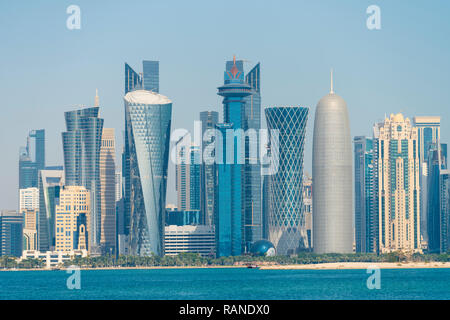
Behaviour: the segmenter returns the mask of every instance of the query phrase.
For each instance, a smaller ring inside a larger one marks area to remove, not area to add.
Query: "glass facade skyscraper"
[[[38,183],[38,174],[39,170],[43,170],[45,167],[45,132],[44,128],[39,130],[34,130],[30,132],[27,138],[27,143],[26,147],[21,147],[19,153],[19,189],[23,189],[31,187],[37,187]],[[34,160],[33,157],[32,147],[30,144],[30,139],[34,137]]]
[[[245,154],[244,177],[244,210],[245,214],[244,229],[244,235],[247,249],[250,249],[251,244],[262,239],[263,224],[262,213],[262,187],[261,168],[258,160],[260,152],[259,147],[259,131],[261,128],[261,103],[260,70],[260,62],[245,76],[245,82],[251,86],[253,93],[245,98],[244,113],[244,121],[243,130],[252,130],[253,134],[246,135],[245,144]],[[254,154],[251,154],[251,148],[254,148]]]
[[[131,91],[135,90],[142,89],[159,93],[159,61],[143,60],[143,73],[140,74],[135,71],[125,62],[125,94]]]
[[[153,61],[143,60],[143,73],[139,74],[135,71],[126,63],[125,64],[124,85],[125,91],[125,95],[131,91],[144,89],[155,92],[159,92],[159,61]],[[127,136],[127,132],[125,129],[124,146],[124,151],[122,155],[122,174],[124,190],[123,199],[123,208],[120,219],[122,222],[119,232],[124,232],[125,235],[129,235],[131,202],[129,192],[131,189],[131,183],[128,179],[130,176],[129,168],[130,160],[130,155],[126,151],[131,149],[128,145],[129,137]]]
[[[91,192],[91,201],[89,247],[90,254],[99,254],[100,249],[101,231],[101,197],[100,174],[100,153],[104,120],[98,117],[99,111],[99,107],[91,107],[65,112],[66,127],[67,131],[62,133],[64,161],[65,184],[68,186],[83,186]]]
[[[378,241],[379,237],[378,232],[378,191],[377,140],[361,136],[354,137],[355,169],[355,236],[356,252],[378,252]]]
[[[207,164],[202,160],[201,169],[201,203],[202,223],[209,226],[214,225],[214,217],[216,208],[215,191],[216,177],[214,164]],[[200,120],[202,123],[202,137],[205,137],[206,130],[214,130],[218,121],[218,112],[212,111],[200,112]],[[205,146],[211,143],[213,139],[214,139],[212,134],[208,140],[202,142],[202,155],[205,149]]]
[[[55,209],[57,204],[59,204],[59,199],[60,191],[64,183],[64,170],[41,170],[39,173],[39,201],[38,224],[38,250],[43,252],[54,249],[55,243]]]
[[[245,237],[245,182],[245,145],[246,137],[243,132],[245,128],[245,98],[252,94],[252,87],[245,82],[243,70],[243,61],[238,61],[234,58],[232,62],[228,61],[226,64],[226,69],[224,73],[224,85],[218,88],[218,95],[224,97],[223,101],[224,109],[224,124],[216,126],[222,133],[222,137],[220,140],[222,144],[222,149],[218,159],[225,159],[222,164],[217,165],[217,175],[218,213],[216,221],[217,256],[239,255],[245,251],[246,244]],[[231,143],[232,139],[233,150],[228,150],[226,145]],[[233,161],[227,161],[232,154]]]
[[[427,211],[428,207],[428,174],[429,170],[428,165],[428,156],[429,150],[432,144],[440,143],[440,116],[415,116],[413,120],[414,127],[416,127],[418,131],[418,135],[420,171],[420,185],[421,189],[420,193],[421,211],[421,220],[420,222],[422,235],[425,241],[428,241],[427,224],[427,219],[428,215]]]
[[[22,254],[22,248],[23,236],[22,232],[23,228],[23,213],[18,213],[15,211],[5,210],[0,212],[0,256],[4,255],[9,256],[20,257]]]
[[[441,191],[449,188],[443,184],[447,183],[447,179],[441,174],[447,170],[447,144],[429,144],[427,155],[428,155],[427,168],[428,168],[427,187],[427,224],[428,252],[433,253],[440,253],[442,248],[442,243],[441,238],[445,238],[442,231],[447,230],[447,219],[444,217],[448,216],[448,194]]]
[[[269,177],[269,241],[273,243],[278,254],[283,255],[296,254],[299,250],[309,248],[305,219],[303,212],[303,160],[306,130],[309,109],[305,107],[271,107],[265,109],[267,124],[270,134],[277,129],[279,133],[278,139],[271,139],[270,149],[272,155],[278,159],[278,166],[273,167]]]
[[[130,254],[144,256],[153,254],[162,255],[164,251],[163,243],[164,239],[164,221],[169,147],[172,109],[172,102],[166,97],[151,91],[143,90],[136,90],[126,94],[124,98],[125,106],[125,120],[126,136],[125,153],[128,159],[128,176],[123,177],[129,182],[126,186],[125,194],[129,196],[129,224],[128,229],[130,249]]]

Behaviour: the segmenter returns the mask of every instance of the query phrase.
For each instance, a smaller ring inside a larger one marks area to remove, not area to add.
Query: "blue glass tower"
[[[448,183],[447,182],[443,173],[447,173],[447,145],[444,144],[433,143],[429,145],[427,152],[428,159],[427,163],[428,169],[428,181],[427,185],[428,189],[427,204],[427,223],[428,245],[428,251],[431,253],[440,253],[446,251],[441,251],[443,242],[442,239],[447,237],[443,233],[443,231],[447,230],[448,212],[448,194],[447,194],[441,190],[448,190],[444,183]]]
[[[101,204],[100,181],[100,152],[104,119],[98,117],[99,111],[99,107],[90,107],[67,112],[65,114],[66,125],[67,131],[62,133],[64,160],[65,184],[68,186],[83,186],[91,192],[91,211],[89,243],[89,249],[93,255],[99,253],[99,249],[101,233]]]
[[[209,226],[214,225],[216,205],[215,194],[216,177],[214,164],[210,164],[202,163],[201,168],[201,203],[202,223]],[[212,111],[200,112],[200,119],[202,123],[202,137],[204,137],[207,130],[215,129],[218,122],[218,112]],[[201,152],[203,153],[207,144],[212,143],[214,138],[212,135],[207,141],[203,143]]]
[[[251,86],[253,93],[245,98],[244,115],[244,130],[248,132],[253,131],[246,135],[245,142],[244,188],[245,232],[245,244],[247,251],[251,246],[255,242],[263,239],[262,197],[261,194],[262,184],[260,163],[257,159],[260,153],[259,146],[259,131],[261,128],[261,101],[260,78],[260,62],[245,76],[245,82]]]
[[[129,183],[126,185],[125,194],[129,196],[129,225],[128,229],[130,248],[130,254],[135,255],[146,256],[151,254],[162,255],[164,251],[163,241],[164,237],[164,223],[168,161],[170,134],[172,107],[172,102],[166,97],[151,91],[141,90],[136,90],[124,95],[125,109],[126,147],[125,152],[128,156],[128,176],[124,177]]]
[[[224,124],[218,124],[217,127],[222,134],[222,150],[217,154],[222,163],[217,165],[217,199],[216,236],[218,256],[240,255],[245,249],[245,231],[243,227],[245,224],[244,193],[245,195],[244,180],[245,145],[243,140],[244,135],[242,130],[245,128],[245,97],[252,95],[252,87],[245,82],[243,70],[243,61],[237,61],[235,57],[232,63],[227,62],[226,69],[224,73],[224,85],[218,88],[218,95],[224,97],[223,101],[224,109]],[[233,149],[229,150],[230,144]]]
[[[39,170],[45,169],[45,132],[44,128],[39,130],[34,130],[30,132],[27,138],[27,143],[26,147],[21,147],[19,154],[19,189],[21,189],[38,186],[38,174]],[[30,138],[34,138],[34,160],[30,149]]]
[[[379,237],[378,232],[378,184],[377,147],[377,139],[372,139],[361,136],[354,137],[355,167],[355,232],[356,252],[378,252],[378,241]]]

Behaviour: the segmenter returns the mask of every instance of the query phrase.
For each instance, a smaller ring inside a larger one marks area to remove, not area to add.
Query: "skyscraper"
[[[349,119],[346,102],[333,92],[333,80],[331,75],[331,91],[319,101],[316,108],[314,126],[312,174],[314,187],[313,192],[313,233],[314,253],[350,253],[353,249],[352,204],[352,156]]]
[[[400,250],[408,252],[421,252],[420,233],[420,200],[418,130],[412,126],[411,121],[400,113],[386,118],[383,123],[379,123],[374,130],[374,138],[378,139],[378,169],[379,229],[379,245],[381,253],[391,252]]]
[[[310,250],[313,248],[312,235],[312,216],[313,212],[312,201],[312,191],[313,187],[312,182],[312,177],[308,176],[310,175],[305,172],[303,180],[303,212],[305,224],[306,232],[308,240],[308,247]]]
[[[240,255],[245,249],[246,245],[244,225],[246,221],[244,205],[245,203],[245,178],[244,174],[245,154],[245,145],[246,137],[242,131],[245,127],[245,97],[252,95],[252,87],[245,82],[243,71],[243,61],[237,61],[234,57],[233,62],[228,61],[226,64],[226,70],[224,73],[224,85],[218,88],[218,95],[224,97],[223,101],[224,109],[223,125],[218,124],[217,127],[222,134],[222,149],[218,159],[224,159],[223,163],[216,165],[218,178],[217,184],[218,204],[216,223],[217,255],[219,256]],[[233,144],[233,150],[227,150],[227,144]],[[232,156],[232,162],[229,156],[225,154],[230,151]]]
[[[20,257],[22,254],[22,243],[23,215],[15,211],[9,210],[2,210],[0,213],[0,256],[4,255],[11,256]]]
[[[176,149],[177,162],[176,167],[176,184],[178,203],[178,210],[200,210],[200,190],[201,186],[200,181],[201,153],[200,148],[188,140],[189,135],[185,135],[178,140],[175,147]]]
[[[429,173],[428,164],[428,155],[430,147],[433,144],[440,143],[440,116],[415,116],[413,120],[414,125],[418,130],[419,157],[420,167],[420,184],[421,190],[420,194],[421,198],[421,232],[424,240],[428,241],[427,225],[428,191],[428,171]]]
[[[131,91],[136,90],[142,89],[159,93],[159,61],[143,60],[143,72],[144,73],[140,74],[135,71],[125,62],[125,94]]]
[[[115,176],[115,200],[116,202],[122,199],[122,172],[120,171],[116,171]]]
[[[164,235],[164,222],[167,176],[172,107],[172,103],[168,98],[157,93],[145,90],[136,90],[126,94],[124,98],[125,106],[125,120],[126,136],[125,153],[128,160],[128,176],[124,176],[126,183],[125,193],[129,200],[129,224],[128,231],[131,254],[140,255],[148,255],[153,254],[162,255],[164,251],[163,245]]]
[[[69,252],[75,250],[87,249],[90,236],[89,222],[90,218],[90,193],[84,186],[66,186],[61,189],[60,198],[60,203],[56,206],[55,213],[55,251],[64,252]]]
[[[450,248],[450,170],[446,169],[440,171],[440,180],[439,184],[440,188],[440,234],[440,252],[443,253],[449,252]]]
[[[91,216],[89,229],[90,233],[89,250],[91,254],[95,255],[100,254],[101,228],[101,204],[100,169],[100,152],[104,119],[98,117],[99,113],[99,106],[84,108],[72,111],[65,112],[66,127],[67,131],[62,133],[63,148],[64,154],[64,164],[65,182],[67,186],[83,186],[91,192]]]
[[[32,188],[20,189],[19,192],[19,212],[23,213],[26,210],[39,210],[39,189],[36,187],[30,187]]]
[[[379,237],[378,230],[378,191],[377,140],[361,136],[354,137],[355,165],[355,219],[355,234],[356,252],[378,252],[378,241]]]
[[[251,86],[253,93],[245,98],[244,113],[244,122],[243,129],[247,131],[251,130],[253,133],[245,135],[245,154],[244,177],[244,211],[245,217],[244,226],[245,234],[244,234],[247,250],[251,244],[262,239],[262,197],[261,192],[262,184],[260,164],[258,160],[260,151],[259,148],[259,131],[261,128],[261,98],[260,75],[260,63],[257,63],[245,77],[245,82]],[[251,154],[253,149],[256,153]]]
[[[159,93],[159,61],[151,61],[143,60],[143,74],[139,74],[132,69],[126,62],[125,65],[125,73],[124,77],[125,87],[125,95],[131,91],[144,89]],[[130,146],[128,146],[128,141],[133,138],[127,136],[128,132],[125,129],[124,146],[124,151],[122,155],[122,168],[123,190],[123,203],[119,206],[124,209],[122,210],[120,220],[121,228],[120,232],[124,232],[125,237],[129,234],[130,224],[131,200],[129,191],[131,190],[131,181],[129,181],[130,173]]]
[[[115,169],[115,132],[113,128],[103,128],[102,138],[100,152],[100,184],[101,206],[101,237],[100,242],[104,252],[113,254],[115,252],[116,242],[116,224],[115,201],[116,194]]]
[[[267,124],[270,135],[274,129],[279,131],[279,139],[271,139],[270,149],[272,156],[274,155],[279,159],[278,166],[274,166],[274,171],[269,173],[269,241],[274,244],[277,254],[284,255],[294,254],[301,250],[309,247],[303,207],[303,161],[306,127],[309,109],[305,107],[271,107],[265,109]]]
[[[57,204],[59,204],[59,200],[60,190],[64,184],[64,170],[41,170],[39,173],[39,202],[38,225],[38,251],[45,251],[52,250],[55,245],[55,227],[54,223],[55,219],[55,209]]]
[[[39,130],[34,130],[30,132],[27,138],[27,143],[26,147],[21,147],[19,153],[19,189],[23,189],[31,187],[37,187],[38,183],[38,171],[45,169],[45,129]],[[33,149],[34,153],[34,158],[33,160],[32,147],[30,144],[30,139],[34,137],[34,145]]]
[[[216,182],[215,168],[214,164],[207,164],[202,160],[201,169],[201,203],[202,223],[209,226],[214,225],[214,216],[216,208],[215,193],[215,180]],[[200,113],[200,120],[202,123],[202,137],[205,138],[205,133],[210,133],[206,130],[213,130],[218,122],[218,113],[214,111],[205,111]],[[202,154],[204,153],[205,147],[213,141],[215,135],[211,134],[207,140],[202,142]]]
[[[427,165],[428,170],[427,183],[427,226],[428,252],[433,253],[441,253],[442,240],[441,242],[442,233],[446,228],[446,219],[448,207],[448,195],[444,192],[441,191],[448,188],[444,185],[447,181],[443,175],[447,168],[447,145],[445,144],[433,143],[429,145],[427,156],[428,154]]]

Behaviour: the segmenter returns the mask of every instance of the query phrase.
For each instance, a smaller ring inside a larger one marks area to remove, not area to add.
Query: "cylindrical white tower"
[[[352,156],[349,120],[346,102],[333,91],[332,76],[330,93],[325,96],[318,102],[315,114],[313,146],[313,233],[314,253],[351,253],[353,249],[352,202]]]

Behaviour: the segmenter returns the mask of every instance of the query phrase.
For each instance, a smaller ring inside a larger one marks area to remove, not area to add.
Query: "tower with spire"
[[[313,145],[313,179],[314,183],[313,210],[313,233],[314,253],[351,253],[353,249],[352,204],[352,156],[349,117],[346,102],[334,92],[333,79],[333,70],[330,70],[330,92],[318,102],[315,114]]]

